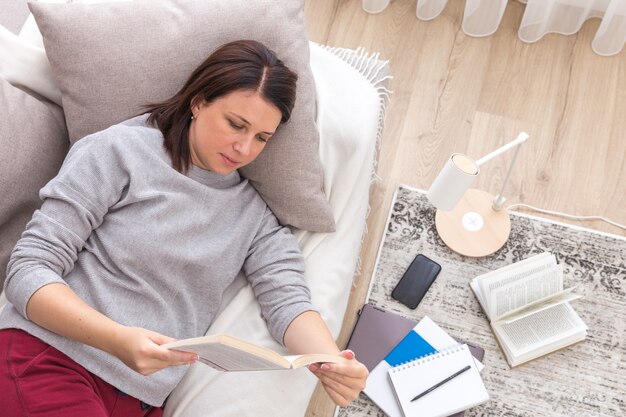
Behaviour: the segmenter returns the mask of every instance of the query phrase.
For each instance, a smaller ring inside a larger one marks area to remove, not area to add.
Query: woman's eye
[[[238,130],[240,130],[243,126],[237,124],[231,120],[229,120],[230,125],[234,128]]]
[[[268,139],[262,136],[258,135],[257,134],[257,139],[262,142],[266,143]]]

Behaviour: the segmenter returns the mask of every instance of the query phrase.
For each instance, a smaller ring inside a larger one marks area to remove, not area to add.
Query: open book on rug
[[[568,302],[582,297],[572,292],[574,288],[563,290],[563,265],[557,265],[555,255],[543,253],[475,278],[470,285],[489,320],[493,331],[509,363],[512,367],[552,352],[585,339],[587,327]]]
[[[295,369],[315,363],[333,363],[346,362],[346,359],[337,355],[327,354],[311,354],[284,356],[270,349],[227,334],[212,335],[181,340],[163,345],[163,347],[174,350],[196,353],[199,361],[221,371],[242,371]]]

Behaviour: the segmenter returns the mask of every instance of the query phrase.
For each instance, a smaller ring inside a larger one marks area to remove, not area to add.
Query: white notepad
[[[396,397],[405,417],[430,417],[447,416],[483,403],[489,400],[489,396],[469,349],[467,345],[460,345],[435,353],[390,369],[388,374],[395,392]],[[415,401],[411,401],[414,397],[459,371],[468,365],[470,369]]]

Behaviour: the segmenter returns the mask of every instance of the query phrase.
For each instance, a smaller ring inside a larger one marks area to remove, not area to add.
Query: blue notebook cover
[[[391,366],[397,366],[401,364],[429,354],[437,352],[435,348],[433,347],[413,329],[404,337],[401,341],[384,359],[385,362]]]

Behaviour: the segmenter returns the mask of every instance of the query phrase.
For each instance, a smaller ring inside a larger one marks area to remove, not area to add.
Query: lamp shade
[[[427,193],[427,197],[432,204],[440,210],[447,211],[453,210],[479,173],[479,167],[474,160],[463,154],[455,153],[449,159],[432,184]]]

